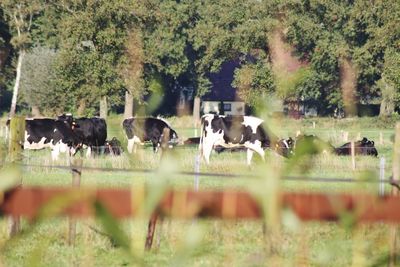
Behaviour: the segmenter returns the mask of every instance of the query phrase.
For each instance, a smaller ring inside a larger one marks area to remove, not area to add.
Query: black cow
[[[126,134],[128,140],[128,144],[127,149],[129,153],[136,152],[136,144],[143,144],[147,141],[151,141],[153,146],[153,151],[157,153],[159,146],[160,148],[163,138],[163,132],[167,129],[169,129],[169,137],[165,139],[167,139],[169,144],[176,144],[178,140],[178,136],[175,130],[172,129],[168,122],[162,119],[154,118],[131,118],[123,120],[123,128]]]
[[[363,139],[356,142],[354,142],[354,149],[355,155],[365,155],[378,157],[378,153],[375,147],[374,146],[374,141],[368,140],[368,139],[364,137]],[[335,148],[335,153],[338,155],[351,155],[351,143],[349,142],[337,148]]]
[[[253,153],[255,150],[264,160],[264,148],[270,148],[279,153],[285,156],[288,152],[283,149],[274,149],[278,144],[278,148],[281,148],[280,142],[277,137],[266,131],[263,126],[263,120],[259,118],[248,116],[234,116],[230,115],[226,116],[222,116],[213,114],[205,114],[201,120],[201,130],[202,128],[201,141],[199,147],[200,151],[208,164],[212,148],[220,146],[226,148],[237,148],[241,147],[247,149],[247,163],[250,165]]]
[[[86,156],[90,158],[92,150],[97,153],[104,149],[105,143],[107,136],[107,126],[106,121],[102,118],[95,117],[91,118],[84,118],[86,117],[79,118],[75,118],[71,115],[66,115],[64,114],[58,117],[58,119],[73,123],[72,124],[72,129],[73,131],[81,141],[83,145],[87,146],[87,152]]]
[[[122,151],[121,142],[115,137],[114,136],[111,140],[107,140],[105,143],[104,155],[105,154],[109,154],[115,156],[121,155],[123,150]]]
[[[79,149],[82,144],[77,136],[72,130],[72,124],[64,120],[56,120],[48,118],[41,119],[26,119],[25,134],[25,138],[23,146],[24,149],[37,150],[47,148],[51,148],[52,159],[57,160],[60,152],[67,152],[72,156]],[[7,121],[7,126],[9,126],[10,120]]]

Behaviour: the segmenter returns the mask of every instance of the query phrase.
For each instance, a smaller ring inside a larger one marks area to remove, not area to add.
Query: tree
[[[72,0],[63,2],[62,8],[66,13],[62,18],[59,27],[60,43],[60,55],[57,59],[56,65],[57,77],[57,85],[71,96],[67,109],[71,110],[80,113],[94,114],[98,106],[99,100],[109,98],[113,104],[120,104],[122,96],[125,91],[124,82],[119,72],[121,63],[125,58],[124,48],[132,21],[131,7],[127,1],[91,1],[85,2]],[[75,103],[80,103],[77,108]]]
[[[42,112],[49,113],[58,113],[62,110],[59,110],[61,99],[55,99],[54,97],[56,89],[54,88],[53,83],[55,76],[53,65],[57,55],[55,50],[38,46],[40,47],[35,47],[26,53],[25,58],[25,62],[22,67],[21,82],[21,91],[20,98],[32,108],[32,114],[35,116],[39,116]]]
[[[125,98],[125,106],[124,117],[127,118],[133,116],[133,103],[134,99],[140,103],[143,102],[143,97],[146,93],[144,82],[144,55],[142,35],[139,29],[133,28],[128,34],[125,46],[125,56],[122,61],[120,65],[120,73],[124,80],[125,86],[127,90]]]
[[[22,65],[25,54],[31,43],[31,38],[30,33],[34,17],[42,8],[41,3],[37,0],[3,0],[0,4],[4,12],[4,14],[12,30],[13,38],[12,36],[11,42],[13,46],[18,52],[18,56],[16,68],[16,76],[10,112],[11,117],[15,115],[16,109],[17,99],[20,82]]]
[[[235,70],[233,86],[238,89],[238,94],[249,106],[258,107],[263,104],[266,97],[275,93],[275,84],[273,75],[272,70],[266,58],[262,58],[255,62],[251,62],[243,64],[240,68]]]

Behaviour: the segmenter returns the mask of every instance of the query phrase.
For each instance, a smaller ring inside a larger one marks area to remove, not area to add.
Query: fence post
[[[82,159],[73,159],[71,163],[72,179],[72,187],[80,187],[81,177],[82,166],[83,162]],[[74,218],[69,218],[68,239],[68,244],[74,246],[75,244],[76,230],[76,219]]]
[[[16,169],[20,178],[19,184],[16,184],[16,186],[22,186],[22,179],[21,166],[17,166],[22,162],[22,157],[23,145],[25,136],[25,118],[21,116],[22,117],[17,117],[11,118],[10,123],[10,127],[9,150],[10,160],[12,167]],[[10,238],[16,234],[20,231],[20,217],[10,217]]]
[[[351,141],[351,151],[352,165],[352,169],[355,170],[356,168],[355,153],[355,146],[354,141]]]
[[[393,153],[393,180],[394,184],[399,182],[400,174],[400,122],[396,122],[395,135],[395,139]],[[397,264],[397,244],[398,226],[396,225],[392,225],[390,229],[390,260],[389,265],[390,267],[398,265]],[[391,191],[392,195],[398,196],[399,192],[396,187],[393,186]]]

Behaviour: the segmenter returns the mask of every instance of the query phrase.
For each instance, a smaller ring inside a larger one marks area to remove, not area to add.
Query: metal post
[[[380,175],[379,192],[379,196],[384,196],[385,192],[385,182],[384,184],[385,176],[385,159],[386,158],[382,157],[380,159]]]

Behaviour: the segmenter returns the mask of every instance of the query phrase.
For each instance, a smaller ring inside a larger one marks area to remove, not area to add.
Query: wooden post
[[[356,168],[355,153],[355,146],[354,141],[351,141],[351,151],[352,165],[352,169],[355,170]]]
[[[148,251],[151,249],[154,238],[154,235],[156,227],[158,216],[156,212],[152,214],[148,223],[148,229],[146,237],[145,246],[145,250]]]
[[[361,133],[359,132],[358,132],[356,141],[357,140],[361,140]]]
[[[9,147],[9,151],[10,161],[12,165],[12,168],[15,168],[19,174],[18,174],[21,179],[15,186],[22,186],[22,176],[21,167],[17,165],[21,163],[23,158],[22,156],[23,146],[25,135],[25,117],[15,117],[10,119],[10,130]],[[16,234],[20,231],[20,217],[10,217],[10,238]]]
[[[83,162],[82,159],[74,159],[71,163],[72,179],[72,187],[80,187],[82,166]],[[73,218],[69,218],[68,239],[68,244],[71,245],[75,246],[76,228],[76,220]]]
[[[400,178],[400,122],[397,122],[396,125],[395,132],[395,139],[393,153],[393,181],[394,183],[399,182]],[[397,259],[398,250],[397,245],[398,226],[394,225],[392,225],[390,229],[390,257],[389,266],[396,266],[398,262]],[[392,186],[392,195],[398,196],[399,192],[396,187]]]
[[[316,127],[316,123],[317,122],[313,121],[313,129],[317,128]]]

